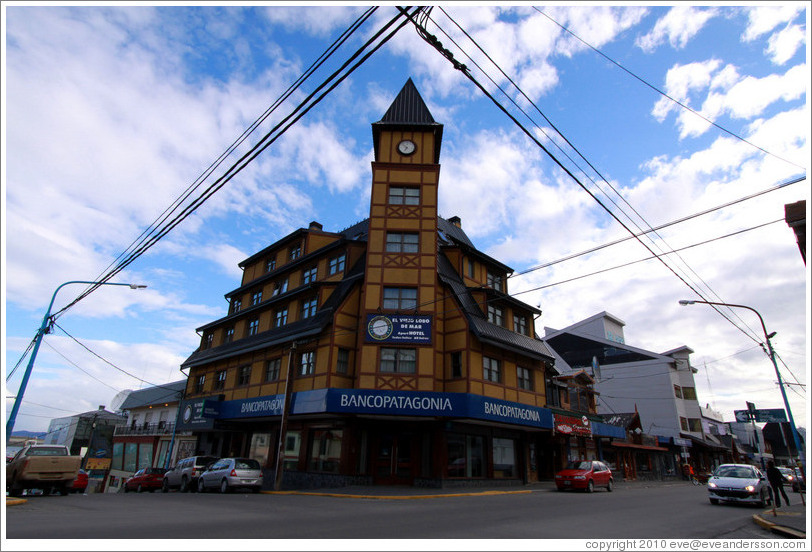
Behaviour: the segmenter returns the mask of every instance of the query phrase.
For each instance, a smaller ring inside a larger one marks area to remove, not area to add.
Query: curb
[[[806,538],[806,533],[766,520],[759,514],[755,514],[751,517],[756,524],[769,531],[789,538],[804,539]]]
[[[488,496],[510,494],[528,494],[534,492],[531,490],[522,490],[518,491],[491,491],[441,494],[427,495],[361,495],[341,493],[312,492],[292,491],[260,491],[264,494],[279,495],[295,495],[358,499],[391,500],[433,499],[454,497],[477,496]]]
[[[26,503],[27,501],[26,499],[18,498],[8,498],[7,496],[6,501],[6,506],[11,506],[20,505]]]

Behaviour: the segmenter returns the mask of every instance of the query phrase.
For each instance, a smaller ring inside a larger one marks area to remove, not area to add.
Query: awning
[[[691,435],[685,433],[681,433],[681,436],[685,438],[690,439],[693,444],[700,446],[705,447],[712,450],[725,451],[730,451],[731,449],[727,447],[719,445],[703,439],[700,439]]]
[[[613,441],[606,446],[609,446],[621,448],[627,448],[643,450],[656,451],[668,452],[669,449],[657,446],[645,445],[633,443]]]

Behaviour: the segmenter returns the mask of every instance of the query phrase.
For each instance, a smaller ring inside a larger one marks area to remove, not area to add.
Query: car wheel
[[[713,505],[717,505],[719,504],[719,500],[715,498],[709,498],[710,503]]]
[[[220,492],[224,494],[229,492],[229,486],[227,480],[224,478],[221,482],[220,488]]]
[[[607,486],[607,490],[608,492],[612,492],[613,490],[613,480],[611,479],[609,479]]]
[[[588,493],[592,493],[594,490],[594,484],[593,480],[589,480],[587,484],[586,491]]]
[[[168,493],[169,491],[169,485],[167,480],[165,479],[164,478],[162,485],[162,492],[164,493]]]
[[[198,492],[203,493],[205,492],[204,480],[201,478],[199,478],[197,482],[197,486]]]
[[[188,480],[186,476],[183,476],[180,487],[180,492],[184,492],[184,493],[189,491],[189,484]]]
[[[139,484],[137,487],[136,492],[138,493],[142,493],[143,491],[142,486]]]

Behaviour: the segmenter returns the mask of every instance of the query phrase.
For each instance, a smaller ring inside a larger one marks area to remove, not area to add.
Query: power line
[[[91,374],[69,359],[52,345],[46,341],[43,340],[43,343],[50,348],[65,360],[72,365],[90,377],[109,388],[117,392],[120,392],[120,390],[110,385],[96,377]]]

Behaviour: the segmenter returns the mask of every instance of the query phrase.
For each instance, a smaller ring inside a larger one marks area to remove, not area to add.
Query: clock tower
[[[372,124],[374,154],[366,263],[362,310],[365,330],[361,338],[358,387],[364,388],[416,390],[434,390],[434,355],[437,317],[442,305],[438,301],[437,270],[437,235],[439,160],[443,126],[435,121],[410,78],[379,122]]]

